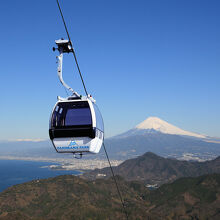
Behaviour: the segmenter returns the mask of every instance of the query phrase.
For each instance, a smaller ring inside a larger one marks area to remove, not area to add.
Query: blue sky
[[[130,129],[145,119],[150,116],[156,116],[183,129],[208,135],[220,137],[220,88],[219,84],[220,80],[220,1],[208,0],[125,0],[114,0],[110,1],[96,0],[59,0],[64,14],[88,91],[94,96],[104,117],[106,136],[111,136]],[[0,91],[1,97],[0,120],[0,140],[23,138],[48,138],[48,127],[50,112],[56,101],[56,95],[66,96],[65,91],[59,82],[56,71],[56,54],[52,50],[54,40],[62,37],[67,38],[55,0],[21,1],[8,0],[1,3],[0,11],[1,43],[1,82]],[[64,80],[80,93],[84,93],[72,56],[66,55],[64,59]]]

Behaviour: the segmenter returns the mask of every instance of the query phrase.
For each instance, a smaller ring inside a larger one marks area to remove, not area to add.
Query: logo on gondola
[[[77,141],[71,141],[68,146],[61,146],[57,147],[57,150],[86,150],[84,149],[88,150],[89,148],[89,146],[80,146],[75,142]]]
[[[78,146],[76,142],[75,141],[71,141],[69,145],[69,147],[72,146]]]

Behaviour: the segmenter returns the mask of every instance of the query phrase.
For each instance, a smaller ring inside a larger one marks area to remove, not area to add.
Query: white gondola
[[[57,57],[58,59],[58,75],[61,82],[65,87],[73,93],[73,95],[66,98],[62,98],[58,97],[58,100],[53,109],[50,120],[49,135],[52,142],[55,148],[58,153],[69,153],[78,154],[81,156],[88,153],[98,153],[102,145],[104,137],[104,129],[103,120],[100,112],[96,104],[94,99],[89,95],[85,97],[79,95],[63,81],[62,74],[62,69],[63,53],[67,53],[71,52],[71,48],[69,46],[69,40],[58,40],[54,42],[58,45],[58,50],[61,54]]]

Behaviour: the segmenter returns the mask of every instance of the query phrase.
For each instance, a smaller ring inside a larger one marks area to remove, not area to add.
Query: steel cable
[[[86,94],[88,97],[88,93],[83,79],[79,65],[77,59],[72,43],[64,18],[60,5],[58,0],[57,0],[57,4],[60,12],[65,29],[69,40],[72,51],[76,64],[81,80]],[[126,219],[128,220],[128,214],[125,207],[124,201],[121,194],[117,181],[115,177],[115,175],[112,167],[111,164],[106,148],[104,142],[103,143],[104,150],[109,164],[109,165],[112,175],[114,181],[117,189],[118,195],[119,195],[122,206]]]
[[[65,22],[63,14],[58,0],[57,0],[57,4],[61,15],[64,26],[69,40],[72,52],[71,50],[72,54],[73,52],[74,59],[76,63],[77,68],[82,82],[86,95],[88,96],[88,93],[83,79],[79,65],[77,59],[72,43],[68,30],[66,24],[66,22]]]
[[[124,201],[123,199],[120,191],[119,188],[117,181],[115,177],[115,175],[112,167],[111,164],[106,148],[104,142],[103,143],[104,150],[109,164],[109,165],[113,178],[114,181],[117,189],[118,194],[120,198],[123,209],[125,215],[127,220],[128,220],[128,214],[125,207]]]

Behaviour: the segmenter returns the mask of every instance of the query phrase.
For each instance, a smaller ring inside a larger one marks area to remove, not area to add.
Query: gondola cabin
[[[100,112],[97,106],[90,98],[86,97],[70,97],[66,99],[59,99],[55,105],[51,115],[50,121],[49,134],[51,140],[57,152],[62,153],[84,154],[91,153],[98,153],[102,145],[104,136],[104,131],[103,120]]]

